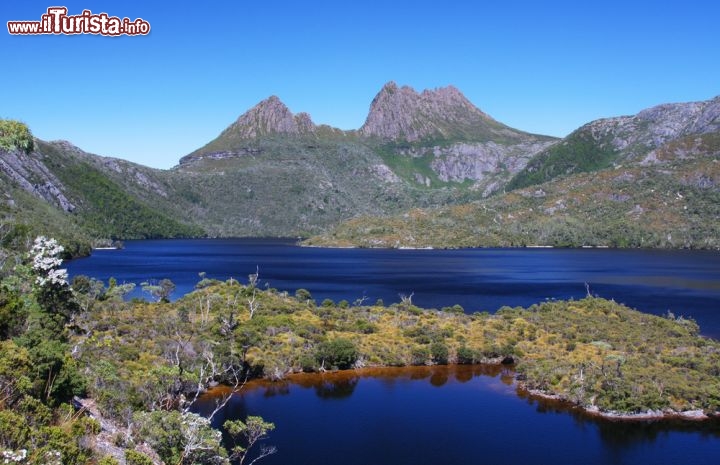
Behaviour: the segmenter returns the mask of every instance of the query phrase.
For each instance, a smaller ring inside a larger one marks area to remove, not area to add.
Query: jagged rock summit
[[[249,144],[262,138],[276,136],[310,136],[322,138],[354,137],[358,136],[366,141],[413,143],[418,142],[431,146],[456,142],[477,143],[494,143],[502,145],[526,144],[535,141],[536,136],[511,128],[495,120],[475,106],[455,86],[450,86],[419,92],[408,86],[399,86],[391,80],[383,86],[370,105],[370,110],[365,122],[359,130],[345,131],[324,125],[316,126],[307,113],[293,114],[277,96],[271,96],[244,113],[214,140],[182,159],[181,164],[204,158],[221,158],[246,154]]]
[[[472,181],[473,187],[487,195],[503,186],[511,176],[523,169],[532,156],[556,142],[555,138],[531,134],[511,128],[495,120],[470,102],[457,88],[450,86],[419,92],[408,86],[400,86],[391,81],[384,85],[373,100],[365,123],[359,130],[345,131],[324,125],[316,126],[306,113],[293,114],[275,95],[264,100],[243,114],[214,140],[180,160],[180,166],[187,167],[194,165],[206,167],[205,160],[245,159],[249,156],[267,158],[283,150],[295,157],[307,149],[312,148],[331,152],[340,146],[371,151],[387,163],[393,164],[402,159],[420,160],[407,169],[400,168],[394,175],[413,184],[421,184],[427,187]],[[333,163],[326,155],[323,163]]]
[[[264,137],[283,136],[297,136],[316,135],[318,128],[311,119],[310,115],[304,112],[293,114],[289,109],[277,96],[273,95],[260,102],[240,116],[215,139],[203,147],[180,159],[180,165],[184,165],[208,158],[224,158],[241,156],[256,153],[257,149],[250,147],[256,141]]]
[[[500,135],[510,129],[499,123],[475,106],[456,88],[451,86],[418,92],[408,86],[399,87],[396,83],[391,81],[384,86],[372,101],[367,119],[359,131],[364,136],[375,137],[385,140],[400,140],[410,142],[432,139],[488,140],[493,136]]]
[[[273,95],[259,103],[239,117],[225,132],[232,132],[237,138],[250,139],[262,136],[276,134],[302,134],[315,132],[316,127],[307,113],[302,112],[295,115],[288,108],[278,97]]]

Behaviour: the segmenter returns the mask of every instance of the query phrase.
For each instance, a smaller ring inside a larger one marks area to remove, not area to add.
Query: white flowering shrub
[[[209,419],[194,413],[186,412],[182,414],[182,433],[185,439],[185,451],[189,453],[199,450],[213,451],[218,449],[221,442],[222,436],[220,431],[212,428],[211,423]]]
[[[33,246],[30,251],[30,257],[32,261],[32,268],[36,275],[36,284],[43,286],[49,283],[54,285],[63,286],[68,285],[68,274],[66,269],[60,268],[63,260],[59,257],[65,249],[54,239],[43,236],[38,236],[35,240]]]
[[[0,457],[3,460],[2,464],[24,463],[27,456],[27,449],[22,449],[17,451],[9,450],[2,450],[0,453]]]

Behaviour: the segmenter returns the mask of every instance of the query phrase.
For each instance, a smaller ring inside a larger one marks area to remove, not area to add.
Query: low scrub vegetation
[[[412,210],[403,214],[386,217],[359,217],[341,224],[329,232],[305,241],[310,245],[377,247],[514,247],[537,246],[570,247],[592,246],[615,247],[720,249],[720,223],[712,219],[720,218],[720,164],[717,157],[718,140],[707,136],[704,141],[714,143],[705,149],[707,156],[681,160],[664,160],[656,166],[636,166],[579,174],[537,186],[517,190],[482,201],[446,207]]]
[[[124,301],[130,287],[77,276],[71,286],[61,265],[62,247],[52,239],[38,238],[22,263],[0,282],[0,451],[18,463],[111,464],[122,458],[127,463],[229,463],[230,459],[239,463],[272,453],[272,447],[250,448],[276,426],[256,416],[224,424],[225,430],[236,444],[228,450],[209,420],[191,411],[195,398],[209,386],[220,382],[238,390],[249,377],[280,379],[293,372],[334,370],[370,366],[400,366],[457,363],[514,363],[521,382],[518,387],[554,395],[586,408],[631,413],[651,410],[669,412],[701,409],[714,414],[720,409],[720,343],[700,336],[693,320],[647,315],[604,299],[590,297],[577,301],[546,302],[526,309],[504,307],[494,315],[483,313],[468,315],[459,306],[437,310],[416,308],[408,298],[392,306],[325,302],[318,306],[307,289],[294,294],[256,288],[252,276],[249,285],[203,279],[193,292],[174,302]],[[87,408],[95,418],[81,414]]]

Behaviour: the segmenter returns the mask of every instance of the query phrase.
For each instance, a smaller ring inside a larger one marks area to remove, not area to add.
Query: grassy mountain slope
[[[662,146],[635,164],[588,173],[576,174],[538,186],[521,189],[483,201],[432,209],[419,209],[387,218],[358,218],[342,224],[330,233],[310,239],[307,243],[313,245],[355,245],[373,247],[454,247],[547,245],[556,246],[675,247],[720,248],[720,134],[712,133],[678,139]]]
[[[720,132],[720,96],[708,101],[659,105],[642,111],[638,115],[597,120],[583,126],[558,143],[537,154],[506,186],[506,191],[538,184],[563,176],[575,173],[588,172],[639,161],[648,153],[670,142],[690,136]]]
[[[35,138],[33,150],[27,153],[19,150],[0,150],[0,185],[5,195],[0,204],[0,226],[3,256],[24,248],[29,238],[41,234],[53,236],[61,241],[70,255],[80,255],[88,253],[92,244],[100,240],[163,237],[182,237],[202,235],[205,231],[186,220],[169,206],[177,204],[167,193],[154,191],[160,184],[152,179],[154,170],[127,163],[90,155],[65,142],[48,143]],[[135,169],[137,177],[128,176],[128,167]],[[139,177],[147,184],[142,187],[136,182]],[[115,164],[115,169],[107,168],[108,163]]]
[[[45,165],[55,174],[65,187],[66,196],[78,206],[74,213],[78,218],[78,223],[92,233],[100,237],[133,239],[138,238],[179,237],[197,235],[203,233],[200,229],[182,223],[176,220],[173,215],[158,208],[150,202],[144,201],[131,193],[128,187],[111,178],[107,173],[97,168],[92,162],[74,155],[69,150],[64,150],[62,145],[39,142],[38,149],[43,153]]]
[[[210,235],[305,235],[318,232],[341,221],[361,214],[374,215],[400,211],[415,205],[431,205],[454,201],[456,193],[448,189],[430,190],[404,182],[389,169],[378,154],[361,143],[314,134],[300,136],[296,135],[268,136],[243,142],[243,147],[235,146],[232,153],[225,151],[221,157],[199,156],[187,160],[173,171],[175,186],[185,186],[188,192],[194,192],[198,199],[192,210],[192,216],[203,221]]]
[[[505,190],[510,190],[539,184],[567,174],[595,171],[611,167],[613,163],[618,159],[619,151],[612,147],[608,140],[599,140],[593,137],[589,131],[579,130],[574,132],[561,142],[552,146],[530,161],[524,169],[511,179]]]

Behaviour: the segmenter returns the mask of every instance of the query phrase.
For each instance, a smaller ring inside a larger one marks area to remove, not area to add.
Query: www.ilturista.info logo
[[[7,25],[9,34],[18,35],[63,34],[71,35],[78,34],[90,34],[112,36],[133,35],[147,35],[150,31],[150,23],[140,18],[133,20],[111,16],[106,13],[94,14],[89,10],[85,10],[79,15],[67,15],[67,7],[49,7],[46,14],[41,15],[41,21],[8,21]]]

